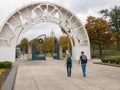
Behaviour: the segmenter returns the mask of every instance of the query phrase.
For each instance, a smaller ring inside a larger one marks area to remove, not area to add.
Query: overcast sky
[[[17,9],[25,5],[26,4],[35,2],[44,1],[53,2],[68,9],[73,13],[76,14],[83,24],[83,26],[86,22],[87,17],[90,15],[97,17],[99,16],[98,11],[100,11],[102,9],[110,9],[114,7],[115,6],[120,6],[120,0],[1,0],[0,3],[0,25],[4,22],[9,15]],[[46,23],[42,23],[44,24],[39,24],[32,27],[30,30],[26,30],[23,35],[22,33],[20,38],[25,37],[30,39],[34,37],[38,37],[36,36],[44,33],[48,35],[49,35],[52,30],[54,30],[55,33],[58,38],[62,34],[60,30],[59,26],[55,25],[56,24]]]

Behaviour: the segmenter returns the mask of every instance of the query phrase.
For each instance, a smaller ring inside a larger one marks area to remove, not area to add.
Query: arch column
[[[0,61],[13,61],[11,62],[15,61],[15,56],[16,46],[6,47],[8,46],[2,46],[4,47],[0,47]]]
[[[13,38],[13,40],[11,42],[12,45],[7,45],[8,43],[6,45],[0,46],[0,61],[10,61],[14,62],[15,60],[16,55],[15,57],[16,53],[16,38]],[[2,45],[2,42],[1,43]]]

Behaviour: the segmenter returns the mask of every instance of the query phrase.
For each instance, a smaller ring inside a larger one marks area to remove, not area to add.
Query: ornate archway
[[[82,25],[79,19],[72,13],[68,10],[58,5],[52,3],[44,2],[38,2],[40,3],[35,3],[27,5],[19,9],[14,12],[9,16],[1,27],[0,32],[0,60],[8,60],[15,61],[15,54],[16,42],[18,38],[22,31],[30,28],[34,25],[39,23],[46,22],[51,22],[56,24],[60,26],[61,30],[66,33],[69,37],[71,41],[73,56],[74,59],[78,59],[81,51],[85,51],[86,55],[87,53],[88,58],[90,58],[90,46],[89,39],[87,33],[85,29]]]

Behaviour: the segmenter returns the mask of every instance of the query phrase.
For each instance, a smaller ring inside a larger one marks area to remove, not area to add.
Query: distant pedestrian
[[[79,65],[81,63],[82,72],[84,77],[86,77],[86,68],[87,60],[87,56],[83,54],[85,53],[82,51],[80,57],[79,61],[78,62]]]
[[[67,76],[71,77],[71,73],[72,63],[72,58],[70,54],[71,53],[67,53],[66,60],[66,66],[67,72]]]

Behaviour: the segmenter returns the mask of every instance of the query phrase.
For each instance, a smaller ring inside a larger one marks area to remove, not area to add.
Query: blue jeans
[[[71,76],[71,69],[72,65],[71,64],[67,64],[67,75],[70,76]]]
[[[86,64],[81,64],[83,76],[86,76]]]

